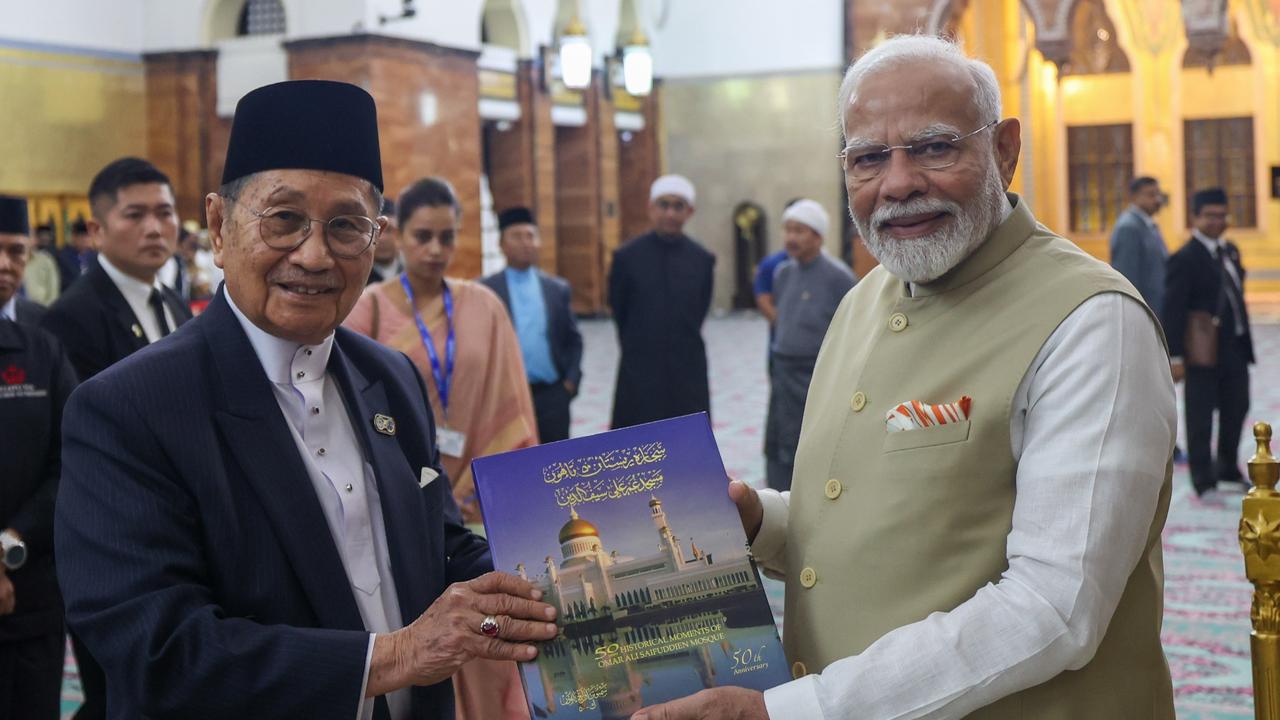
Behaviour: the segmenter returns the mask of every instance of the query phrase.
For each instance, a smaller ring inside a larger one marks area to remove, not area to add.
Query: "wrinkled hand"
[[[757,491],[742,481],[731,480],[728,489],[729,496],[734,502],[737,507],[748,542],[753,543],[762,523],[763,517],[763,507],[759,499]]]
[[[396,662],[407,685],[433,685],[453,675],[463,664],[477,658],[505,661],[528,661],[536,657],[537,650],[529,641],[544,641],[554,638],[558,631],[553,621],[557,613],[553,606],[540,602],[541,593],[530,583],[510,574],[492,572],[474,580],[453,584],[420,616],[410,625],[392,634],[396,641]],[[479,629],[486,615],[493,615],[499,623],[499,637],[485,637]]]
[[[731,687],[721,687],[701,691],[691,696],[659,705],[645,708],[632,716],[631,720],[769,720],[762,692],[745,688]]]
[[[1185,365],[1180,362],[1171,363],[1171,371],[1173,380],[1176,384],[1184,381],[1185,377]]]
[[[16,604],[16,599],[14,585],[2,566],[0,566],[0,616],[9,615],[14,611]]]

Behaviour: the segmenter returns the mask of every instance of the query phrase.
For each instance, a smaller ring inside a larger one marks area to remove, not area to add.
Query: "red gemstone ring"
[[[494,616],[486,616],[483,620],[480,626],[480,632],[485,636],[493,638],[499,636],[499,624]]]

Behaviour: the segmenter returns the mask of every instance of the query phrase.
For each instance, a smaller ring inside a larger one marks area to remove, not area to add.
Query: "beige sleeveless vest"
[[[835,660],[858,654],[888,631],[955,608],[1007,570],[1006,537],[1011,528],[1016,468],[1009,431],[1014,393],[1048,337],[1077,306],[1097,293],[1118,292],[1142,301],[1132,286],[1117,273],[1037,223],[1023,202],[1013,196],[1015,211],[973,255],[945,277],[908,295],[902,282],[879,267],[850,292],[832,321],[810,386],[795,467],[788,522],[785,647],[797,675],[820,671]],[[1171,463],[1141,562],[1133,572],[1097,653],[1088,664],[973,713],[970,718],[1129,720],[1173,718],[1171,678],[1160,643],[1163,576],[1160,536],[1169,504]],[[974,399],[968,422],[886,434],[884,414],[901,401],[954,402],[966,395]]]

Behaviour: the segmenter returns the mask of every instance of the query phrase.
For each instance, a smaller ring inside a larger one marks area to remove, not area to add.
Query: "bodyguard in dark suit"
[[[123,158],[106,165],[90,183],[89,196],[93,217],[87,225],[101,252],[87,263],[87,270],[52,304],[40,325],[61,341],[81,382],[87,380],[118,361],[166,335],[192,317],[178,296],[155,278],[176,247],[178,222],[170,180],[149,162],[136,158]],[[97,720],[106,717],[106,681],[101,669],[73,631],[72,638],[84,699],[75,720]]]
[[[68,621],[107,670],[109,714],[115,718],[452,718],[451,674],[473,657],[531,660],[537,651],[523,641],[554,637],[554,608],[534,601],[534,586],[511,575],[492,573],[487,545],[464,528],[440,465],[425,386],[409,359],[339,327],[360,294],[372,262],[371,247],[386,220],[377,216],[382,182],[374,100],[356,85],[299,80],[258,88],[239,101],[220,190],[205,199],[211,240],[225,283],[207,310],[164,342],[146,348],[83,384],[68,404],[56,536]]]
[[[54,503],[60,472],[60,427],[63,408],[76,380],[64,353],[55,339],[37,328],[14,320],[10,314],[33,243],[28,231],[26,200],[0,196],[0,717],[53,720],[60,716],[62,669],[65,651],[62,601],[58,589],[53,552]]]
[[[74,283],[51,307],[41,326],[61,339],[82,382],[134,352],[163,337],[191,318],[191,313],[176,294],[155,279],[158,272],[175,250],[179,226],[171,185],[167,177],[147,161],[136,158],[124,158],[107,165],[91,182],[89,197],[94,217],[87,223],[100,251],[80,280]]]
[[[1185,378],[1185,397],[1188,461],[1193,487],[1201,496],[1221,481],[1245,483],[1237,461],[1242,430],[1249,406],[1249,365],[1256,361],[1243,289],[1245,273],[1237,246],[1222,237],[1228,226],[1226,192],[1216,188],[1197,192],[1192,199],[1194,229],[1192,238],[1169,259],[1164,321],[1175,382]],[[1186,362],[1188,318],[1193,311],[1204,311],[1214,316],[1217,333],[1217,363],[1211,366],[1196,366]],[[1218,441],[1216,461],[1210,447],[1214,411],[1218,413]]]
[[[500,243],[509,266],[503,271],[484,278],[482,282],[497,293],[507,307],[518,336],[535,407],[540,441],[545,443],[569,438],[570,404],[580,388],[583,341],[571,308],[572,290],[565,280],[544,273],[538,267],[541,240],[532,210],[516,206],[499,213]]]
[[[1118,218],[1110,239],[1110,264],[1131,282],[1157,316],[1161,315],[1165,291],[1165,268],[1168,251],[1161,233],[1153,218],[1163,204],[1163,197],[1157,180],[1145,176],[1134,179],[1129,186],[1131,204]]]

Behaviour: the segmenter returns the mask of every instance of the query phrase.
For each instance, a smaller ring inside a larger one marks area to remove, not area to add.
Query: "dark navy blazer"
[[[318,500],[268,380],[243,330],[220,291],[204,315],[85,382],[71,397],[64,416],[63,475],[56,510],[57,569],[70,623],[107,672],[110,717],[255,718],[353,718],[360,698],[368,641],[347,577]],[[472,578],[492,569],[487,544],[464,528],[444,475],[419,488],[422,467],[440,468],[433,420],[420,375],[406,357],[339,327],[327,371],[339,384],[355,431],[377,479],[398,600],[405,624],[417,618],[453,582]],[[413,718],[453,718],[453,696],[450,682],[412,689]],[[395,418],[395,436],[374,431],[375,413]],[[379,701],[376,715],[385,717],[385,703]]]
[[[568,381],[577,386],[581,385],[582,372],[583,340],[571,307],[572,291],[567,281],[538,270],[537,274],[541,285],[547,317],[547,336],[553,361],[562,381]],[[514,323],[514,315],[511,311],[511,298],[505,270],[484,278],[480,281],[494,291],[503,302]]]

